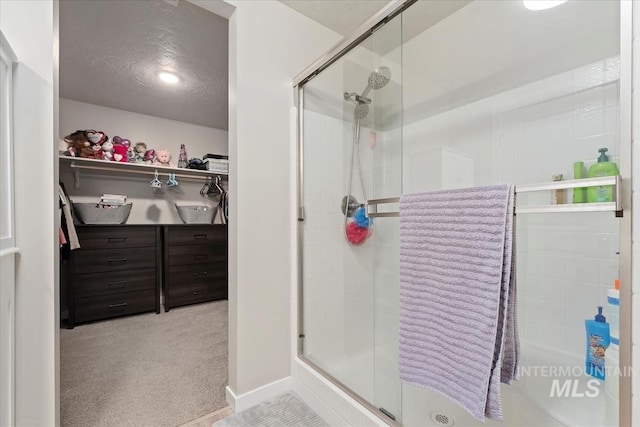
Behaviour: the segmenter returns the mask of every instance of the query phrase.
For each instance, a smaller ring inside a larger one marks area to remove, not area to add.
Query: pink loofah
[[[347,240],[351,243],[355,245],[359,245],[363,243],[367,238],[369,234],[369,229],[361,227],[354,222],[350,222],[346,227],[346,232]]]

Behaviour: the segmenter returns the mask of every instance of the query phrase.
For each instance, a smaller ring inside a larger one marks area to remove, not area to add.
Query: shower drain
[[[445,414],[438,412],[433,412],[430,414],[430,418],[433,423],[439,426],[445,426],[449,427],[454,425],[454,421],[453,417],[451,417]]]

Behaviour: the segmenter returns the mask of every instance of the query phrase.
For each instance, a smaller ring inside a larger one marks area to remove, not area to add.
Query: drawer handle
[[[113,237],[108,237],[108,242],[114,242],[125,241],[127,237],[125,236],[111,236]]]
[[[192,273],[194,277],[205,276],[207,276],[207,272],[205,271],[206,272],[202,272]]]
[[[197,240],[205,240],[207,239],[207,235],[205,234],[194,234],[194,239]]]
[[[204,259],[208,257],[208,255],[206,254],[196,254],[192,256],[196,259]]]
[[[127,258],[117,258],[115,259],[110,259],[109,258],[108,263],[123,263],[127,261]]]
[[[121,303],[117,304],[109,304],[108,308],[110,309],[115,308],[123,308],[127,306],[127,303]]]
[[[121,281],[111,282],[108,283],[108,287],[114,287],[121,288],[126,286],[127,281],[125,280]]]
[[[196,295],[208,294],[206,293],[209,291],[195,291],[197,292],[193,292],[194,297]]]

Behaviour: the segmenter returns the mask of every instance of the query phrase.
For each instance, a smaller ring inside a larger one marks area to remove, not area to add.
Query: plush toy
[[[170,167],[176,167],[174,166],[176,165],[171,162],[171,156],[169,151],[167,150],[158,150],[156,153],[156,157],[153,163],[155,165],[165,166]]]
[[[154,149],[150,149],[146,151],[144,155],[144,161],[146,164],[150,164],[154,163],[154,158],[155,160],[156,153]]]
[[[128,162],[127,149],[128,148],[123,145],[119,144],[114,144],[113,147],[113,161],[120,162]]]
[[[94,152],[91,148],[91,142],[87,139],[85,131],[78,130],[73,133],[63,138],[68,145],[68,153],[72,156],[86,158],[95,158]]]
[[[137,163],[144,163],[145,161],[145,154],[147,150],[147,145],[143,142],[137,142],[133,148],[133,159],[129,161],[131,161]]]
[[[113,150],[114,146],[112,142],[110,141],[105,141],[102,145],[101,149],[102,148],[104,159],[109,161],[113,160]]]
[[[113,143],[122,145],[128,148],[132,145],[131,144],[130,140],[122,138],[118,136],[114,136],[112,140]]]
[[[132,163],[135,162],[135,153],[134,148],[133,146],[129,146],[128,148],[127,146],[127,162],[128,162]]]
[[[91,130],[87,130],[85,131],[86,137],[92,145],[101,145],[108,140],[108,137],[104,132],[100,131]]]
[[[100,144],[94,144],[96,145],[92,145],[91,148],[93,150],[95,158],[100,160],[104,160],[104,153]]]

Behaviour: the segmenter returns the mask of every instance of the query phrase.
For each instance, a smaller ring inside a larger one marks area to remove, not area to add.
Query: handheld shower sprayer
[[[381,66],[369,74],[367,85],[360,96],[354,92],[343,92],[344,101],[354,102],[355,106],[354,110],[353,135],[351,150],[351,158],[347,194],[343,199],[341,205],[341,209],[344,215],[345,237],[352,244],[358,245],[364,242],[370,234],[371,220],[367,217],[364,206],[358,202],[351,192],[354,168],[354,160],[357,160],[357,166],[363,200],[367,199],[360,160],[359,145],[361,121],[368,116],[370,109],[369,105],[372,101],[367,96],[372,89],[376,90],[382,88],[388,84],[391,78],[391,71],[387,66]],[[347,222],[348,217],[353,217],[356,219],[350,223]]]

